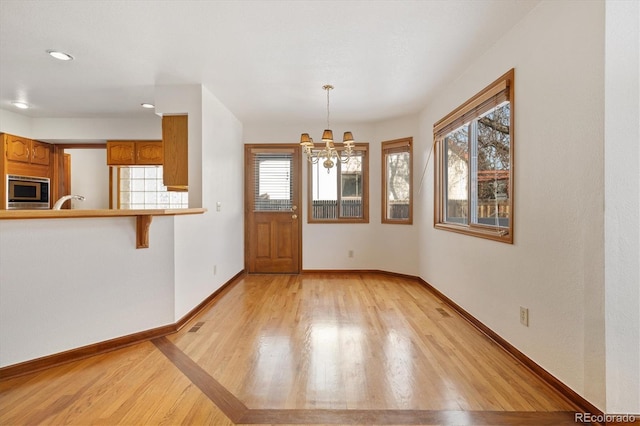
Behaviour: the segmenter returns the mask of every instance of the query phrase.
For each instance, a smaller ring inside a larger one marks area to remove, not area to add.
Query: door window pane
[[[292,154],[268,154],[256,153],[254,156],[255,166],[255,177],[254,211],[269,211],[292,210]]]

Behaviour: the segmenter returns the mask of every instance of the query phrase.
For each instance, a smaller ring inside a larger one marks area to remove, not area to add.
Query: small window
[[[382,142],[382,204],[382,223],[408,224],[412,224],[412,137],[390,141]]]
[[[513,239],[513,186],[514,70],[512,69],[489,86],[434,125],[434,136],[436,152],[435,177],[435,213],[434,222],[436,228],[512,243]]]
[[[165,209],[188,208],[188,192],[181,192],[167,191],[167,189],[163,184],[163,170],[162,166],[120,166],[118,169],[118,209]]]
[[[368,160],[367,156],[368,144],[357,144],[354,148],[354,152],[347,164],[336,160],[334,166],[329,169],[324,168],[322,161],[315,164],[309,163],[308,174],[309,194],[308,223],[334,223],[338,222],[359,223],[368,223],[369,219],[368,208]],[[316,146],[321,149],[325,146]]]

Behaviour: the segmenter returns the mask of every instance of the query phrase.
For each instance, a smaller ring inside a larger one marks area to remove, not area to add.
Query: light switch
[[[221,211],[221,202],[217,201],[219,202],[216,202],[216,211],[219,212]]]

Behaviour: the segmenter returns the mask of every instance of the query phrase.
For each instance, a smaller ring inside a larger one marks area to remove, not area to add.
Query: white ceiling
[[[326,114],[326,95],[321,86],[328,83],[336,87],[331,93],[331,121],[370,122],[417,112],[424,107],[439,87],[455,79],[468,65],[537,4],[538,0],[306,1],[200,1],[50,0],[44,1],[0,0],[0,108],[35,117],[143,117],[154,112],[140,108],[141,102],[154,102],[154,85],[175,84],[202,84],[214,94],[243,122],[293,122],[318,119]],[[61,50],[74,56],[75,60],[68,62],[57,61],[45,53],[49,49]],[[16,100],[25,101],[33,107],[28,110],[17,110],[10,103]]]

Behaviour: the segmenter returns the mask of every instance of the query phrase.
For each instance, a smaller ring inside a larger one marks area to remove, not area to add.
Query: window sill
[[[436,223],[433,228],[477,237],[491,240],[511,244],[513,244],[513,235],[509,228],[501,228],[499,229],[474,226],[469,226],[446,223]]]

